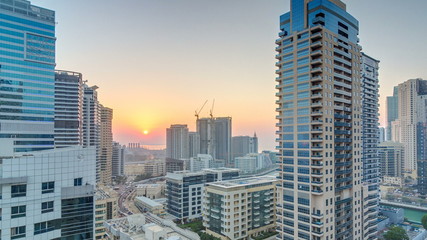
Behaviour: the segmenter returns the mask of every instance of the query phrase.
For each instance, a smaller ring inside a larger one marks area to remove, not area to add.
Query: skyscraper
[[[398,119],[398,88],[396,85],[393,89],[393,96],[387,96],[386,100],[387,114],[386,112],[387,118],[386,139],[386,141],[392,141],[392,122]]]
[[[417,105],[421,95],[427,95],[427,80],[417,79],[410,79],[405,82],[398,85],[398,117],[400,124],[400,140],[404,145],[405,149],[404,168],[405,172],[409,173],[416,177],[417,174],[416,172],[417,168],[417,130],[418,116],[417,109],[421,107]]]
[[[197,120],[197,132],[200,137],[200,154],[207,154],[211,155],[215,159],[220,159],[225,160],[227,166],[230,164],[231,156],[231,151],[232,121],[231,117],[219,117],[215,118],[211,117],[212,118],[202,118]]]
[[[216,151],[215,150],[215,128],[214,119],[212,118],[199,118],[201,119],[197,119],[196,126],[197,132],[199,136],[200,140],[200,148],[199,153],[202,154],[208,154],[215,158]]]
[[[96,170],[97,172],[96,177],[98,183],[101,179],[100,174],[100,142],[101,134],[100,136],[101,126],[101,115],[100,104],[98,100],[97,86],[88,87],[85,83],[84,87],[83,110],[83,147],[95,146],[97,153],[97,163]]]
[[[170,158],[179,159],[188,159],[190,154],[189,149],[189,133],[187,125],[179,124],[174,124],[176,125],[171,125],[171,127],[166,129],[166,157]]]
[[[384,128],[379,128],[379,103],[378,105],[379,97],[378,91],[379,87],[378,71],[379,67],[379,61],[363,53],[361,60],[362,64],[361,71],[362,75],[361,79],[362,109],[362,157],[363,177],[362,181],[363,185],[362,190],[362,216],[363,222],[362,235],[362,239],[373,239],[377,231],[379,197],[379,166],[378,145],[380,141],[384,141]]]
[[[278,239],[368,239],[375,233],[364,234],[362,187],[363,166],[362,161],[362,104],[361,55],[358,36],[358,21],[346,11],[346,5],[338,0],[291,0],[291,11],[280,17],[280,37],[277,41],[277,75],[278,133],[278,155],[280,186],[277,212],[278,218]]]
[[[218,159],[225,160],[227,166],[231,165],[230,164],[231,158],[231,148],[232,126],[232,121],[231,117],[218,117],[214,119],[215,129],[215,146],[215,158]]]
[[[64,147],[72,145],[82,145],[83,101],[83,87],[82,74],[76,72],[56,70],[55,75],[55,147]]]
[[[113,143],[112,125],[113,113],[113,109],[100,105],[100,114],[101,118],[100,123],[100,154],[99,158],[100,164],[100,172],[101,182],[106,185],[110,185],[112,181],[112,177]]]
[[[55,60],[55,15],[54,11],[32,5],[27,1],[19,0],[1,1],[0,10],[1,15],[0,30],[0,37],[2,42],[0,56],[0,147],[0,153],[10,155],[14,152],[25,152],[52,149],[54,145],[54,86],[55,80],[54,76]]]
[[[196,157],[200,150],[200,135],[196,132],[189,132],[189,157]]]
[[[250,153],[258,153],[258,139],[255,133],[254,137],[246,136],[236,136],[232,137],[232,158],[233,162],[236,157],[242,157]]]
[[[113,142],[112,161],[112,175],[113,177],[122,176],[124,175],[124,160],[125,152],[124,154],[125,147],[120,145],[118,142]]]

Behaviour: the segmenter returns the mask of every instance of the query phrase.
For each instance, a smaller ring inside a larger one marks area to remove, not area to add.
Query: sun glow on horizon
[[[146,135],[150,132],[148,130],[144,130],[143,133],[145,135]]]

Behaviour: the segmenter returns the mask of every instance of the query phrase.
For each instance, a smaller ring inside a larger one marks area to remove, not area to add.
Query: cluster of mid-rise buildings
[[[232,136],[232,121],[231,117],[222,117],[212,118],[198,118],[196,124],[196,132],[191,132],[186,124],[175,124],[166,129],[166,166],[167,172],[173,172],[168,169],[183,170],[189,170],[193,172],[197,172],[207,168],[212,168],[231,167],[240,169],[244,173],[254,173],[261,170],[273,167],[275,163],[275,152],[265,151],[258,153],[258,139],[255,132],[254,137],[248,136]],[[178,166],[182,168],[174,169]]]
[[[418,187],[418,191],[422,194],[427,194],[427,153],[426,155],[427,145],[426,137],[427,129],[427,100],[427,80],[419,79],[410,79],[394,87],[392,96],[387,96],[387,122],[385,140],[380,146],[384,176],[398,178],[410,177],[415,180]]]

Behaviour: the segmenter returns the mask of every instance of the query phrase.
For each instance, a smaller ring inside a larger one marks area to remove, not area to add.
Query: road
[[[160,180],[164,179],[164,176],[159,176],[161,177],[156,177],[129,184],[131,185],[126,186],[124,185],[120,186],[118,191],[119,195],[118,203],[120,215],[125,216],[131,215],[139,212],[132,212],[129,206],[129,203],[133,200],[135,196],[136,186],[140,184],[147,184],[154,183]]]

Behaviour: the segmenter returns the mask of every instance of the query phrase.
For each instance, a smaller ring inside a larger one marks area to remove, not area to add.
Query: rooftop
[[[223,173],[240,171],[239,169],[231,168],[217,168],[215,169],[204,169],[201,171],[196,172],[192,172],[187,170],[181,171],[176,171],[172,173],[167,173],[166,178],[178,180],[182,180],[184,177],[197,176],[204,175],[208,173]]]
[[[223,181],[219,182],[209,183],[208,186],[214,186],[222,188],[227,188],[227,189],[231,188],[254,185],[270,183],[273,184],[278,180],[274,177],[266,176],[262,176],[260,177],[254,177],[246,178],[231,180]]]
[[[143,196],[139,197],[135,197],[135,201],[140,201],[150,206],[151,207],[160,207],[164,206],[162,204],[151,199],[146,197],[142,197]]]

